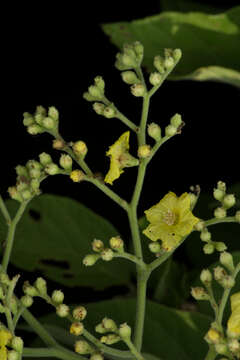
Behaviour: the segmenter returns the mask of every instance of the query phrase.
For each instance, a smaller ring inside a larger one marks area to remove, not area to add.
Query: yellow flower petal
[[[116,159],[112,158],[110,162],[110,168],[108,172],[105,177],[104,181],[112,185],[114,180],[116,180],[123,172],[123,170],[120,170],[120,167],[118,161]]]
[[[0,360],[7,360],[7,348],[5,346],[1,346],[0,349]]]
[[[231,296],[230,300],[231,302],[231,308],[232,312],[229,319],[227,323],[227,328],[230,335],[233,336],[239,337],[240,335],[240,292],[237,293]]]
[[[9,331],[5,330],[1,329],[3,330],[0,330],[0,347],[7,345],[7,344],[12,337],[11,333]]]

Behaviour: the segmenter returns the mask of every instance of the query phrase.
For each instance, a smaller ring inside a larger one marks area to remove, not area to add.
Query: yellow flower
[[[179,243],[183,236],[189,234],[192,230],[194,226],[199,220],[192,213],[190,209],[191,199],[188,193],[184,193],[178,198],[175,193],[171,192],[165,195],[161,201],[147,210],[145,212],[147,218],[150,223],[147,228],[142,232],[153,241],[162,240],[162,247],[167,251],[171,251]]]
[[[124,133],[123,133],[117,141],[111,146],[106,154],[106,155],[110,157],[110,168],[108,172],[105,177],[104,181],[112,185],[113,181],[117,179],[123,172],[123,168],[128,167],[134,166],[138,165],[139,161],[135,158],[129,154],[128,149],[129,151],[129,140],[130,132],[128,131]]]
[[[6,330],[1,329],[0,332],[0,360],[7,360],[7,350],[6,346],[11,338],[12,338],[12,336],[10,332]]]
[[[239,337],[240,335],[240,292],[233,294],[230,299],[231,303],[231,308],[232,312],[228,321],[227,326],[228,332],[230,336]]]

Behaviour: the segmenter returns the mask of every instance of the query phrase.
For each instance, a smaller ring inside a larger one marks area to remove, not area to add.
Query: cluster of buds
[[[227,210],[231,208],[235,205],[236,201],[235,196],[234,194],[227,194],[226,191],[226,185],[223,181],[218,181],[217,186],[218,187],[214,189],[213,194],[214,198],[220,202],[221,206],[216,208],[214,211],[214,216],[219,219],[224,218],[227,216]],[[237,211],[236,215],[240,220],[240,215]]]
[[[9,277],[6,273],[2,272],[0,274],[0,313],[5,313],[10,310],[10,311],[14,316],[18,316],[18,315],[21,311],[21,304],[18,303],[14,295],[14,290],[17,284],[18,278],[19,280],[20,275],[16,275],[11,280]],[[29,306],[33,304],[31,302],[31,304]],[[25,307],[24,303],[23,304]]]
[[[176,113],[170,120],[170,124],[165,127],[165,136],[167,137],[171,137],[177,134],[180,134],[181,132],[182,127],[184,126],[184,122],[183,122],[180,114]]]
[[[0,324],[0,349],[1,359],[16,360],[21,359],[22,357],[23,345],[23,341],[21,337],[16,336],[12,335],[10,331],[2,324]],[[8,349],[11,348],[11,350]]]
[[[227,248],[227,247],[224,242],[217,242],[212,240],[212,235],[205,225],[204,221],[199,221],[195,226],[195,230],[200,231],[200,238],[203,242],[207,243],[203,246],[203,250],[205,254],[212,254],[215,250],[221,252],[225,251]]]
[[[92,243],[92,250],[96,253],[86,255],[83,260],[83,264],[86,266],[91,266],[95,264],[100,258],[105,261],[111,261],[114,257],[114,252],[124,252],[124,243],[120,236],[114,236],[116,237],[111,237],[109,241],[110,248],[104,246],[104,242],[98,239],[94,239]]]
[[[57,134],[58,130],[59,115],[58,110],[54,107],[52,106],[48,108],[48,112],[44,107],[40,106],[37,106],[35,113],[33,115],[27,112],[26,112],[22,115],[24,116],[23,123],[27,128],[28,133],[32,135],[34,135],[39,134],[44,132],[48,132],[52,134]]]
[[[100,334],[105,334],[101,337],[100,341],[105,344],[110,345],[114,344],[122,340],[123,341],[129,341],[131,338],[131,327],[126,323],[121,324],[119,327],[116,324],[112,319],[108,318],[104,318],[101,323],[100,323],[95,327],[95,331]]]

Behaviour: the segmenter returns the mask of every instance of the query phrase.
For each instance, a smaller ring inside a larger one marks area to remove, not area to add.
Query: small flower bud
[[[56,308],[56,313],[59,317],[63,317],[62,318],[67,316],[68,315],[70,310],[68,306],[65,304],[59,304]]]
[[[65,142],[63,140],[59,139],[54,139],[52,145],[53,148],[57,150],[63,150],[65,146]]]
[[[220,254],[220,258],[219,259],[221,264],[226,267],[229,271],[230,272],[232,273],[234,270],[235,269],[232,255],[229,253],[225,251]]]
[[[90,102],[93,101],[100,100],[102,99],[99,99],[94,96],[93,96],[88,92],[84,92],[83,97],[84,99]]]
[[[76,336],[82,335],[84,330],[84,326],[83,323],[79,322],[74,322],[76,323],[72,323],[70,327],[70,333]]]
[[[161,74],[163,74],[165,71],[163,64],[163,58],[160,56],[156,56],[154,57],[154,61],[153,63],[155,67],[159,72]]]
[[[161,250],[161,245],[157,242],[152,242],[149,244],[149,248],[152,253],[156,253],[156,254],[160,252]]]
[[[87,153],[88,150],[85,142],[81,141],[78,141],[74,143],[72,147],[73,148],[73,152],[78,156],[84,157]]]
[[[213,244],[216,250],[220,252],[225,251],[227,248],[228,247],[224,244],[226,243],[220,242],[214,242]]]
[[[234,206],[236,202],[235,195],[233,194],[228,194],[224,196],[223,201],[223,205],[225,209],[228,209]]]
[[[41,114],[41,115],[45,117],[47,115],[47,111],[46,110],[43,106],[40,105],[36,107],[35,115]]]
[[[231,276],[226,276],[220,283],[224,289],[230,289],[234,287],[235,285],[235,281],[233,277]]]
[[[95,330],[97,333],[103,334],[109,331],[107,329],[106,330],[102,323],[100,323],[96,325]]]
[[[101,255],[102,260],[107,261],[111,261],[113,259],[114,255],[113,251],[111,249],[107,248],[103,250],[100,255]]]
[[[123,53],[121,59],[122,64],[127,67],[130,68],[134,68],[137,66],[136,59],[135,61],[134,56],[127,55],[126,53]]]
[[[15,169],[18,176],[27,178],[29,177],[28,175],[28,171],[25,166],[18,165]]]
[[[13,350],[9,350],[7,353],[7,360],[19,360],[19,353],[17,351]]]
[[[133,43],[133,47],[138,59],[139,63],[142,61],[144,52],[144,47],[139,41],[136,41]]]
[[[116,115],[116,113],[114,109],[110,106],[106,106],[103,111],[103,116],[107,118],[114,118]]]
[[[33,124],[34,124],[34,118],[30,113],[26,112],[24,112],[23,115],[24,118],[23,121],[24,126],[28,126],[27,127]]]
[[[116,236],[111,238],[110,237],[109,243],[111,248],[116,251],[123,251],[124,245],[124,243],[120,236]]]
[[[209,242],[211,239],[211,234],[208,230],[204,228],[202,232],[201,230],[200,239],[205,242]]]
[[[191,289],[191,295],[195,298],[193,299],[200,300],[209,300],[209,296],[205,289],[201,287],[195,287]]]
[[[56,126],[56,121],[50,117],[47,117],[43,119],[42,122],[42,126],[49,130],[51,130],[55,128]]]
[[[56,123],[59,119],[59,113],[57,109],[53,106],[51,106],[50,108],[49,106],[48,112],[48,116],[54,120]]]
[[[137,97],[143,97],[145,94],[146,90],[144,85],[142,84],[133,84],[130,88],[132,95],[136,96]]]
[[[32,306],[33,302],[33,298],[32,297],[28,295],[25,295],[21,297],[21,301],[22,303],[25,307],[29,307]]]
[[[218,188],[216,189],[214,189],[213,194],[214,198],[219,201],[222,201],[224,197],[225,193],[226,192]]]
[[[44,132],[44,129],[40,126],[36,124],[33,124],[27,127],[27,132],[31,135],[36,135]]]
[[[0,282],[5,285],[10,285],[10,280],[8,275],[4,273],[0,273]]]
[[[223,181],[218,181],[217,186],[217,188],[225,193],[226,191],[226,183],[222,182]]]
[[[240,222],[240,210],[238,210],[237,212],[236,210],[235,217],[236,221],[239,222]]]
[[[95,239],[94,239],[92,243],[92,247],[93,251],[98,252],[100,252],[104,250],[104,244],[101,240]]]
[[[138,157],[141,158],[146,158],[150,156],[151,152],[151,147],[149,145],[145,144],[146,145],[140,145],[138,149]]]
[[[218,282],[223,280],[227,275],[227,273],[224,268],[223,268],[219,266],[218,266],[214,268],[214,277],[217,282],[218,280]]]
[[[87,314],[87,311],[85,307],[83,306],[79,306],[75,308],[72,313],[73,314],[73,318],[76,320],[80,320],[80,321],[84,320]]]
[[[74,170],[70,173],[70,177],[73,182],[79,182],[83,180],[84,180],[85,176],[85,174],[80,170]]]
[[[148,126],[148,135],[151,137],[156,141],[160,141],[161,137],[161,130],[160,126],[155,123],[150,123]]]
[[[60,165],[63,169],[67,170],[67,171],[72,169],[72,159],[69,155],[65,154],[62,154],[59,161]]]
[[[100,76],[96,76],[94,80],[95,84],[98,88],[99,89],[103,92],[101,93],[104,93],[105,85],[104,79]]]
[[[206,254],[212,254],[214,251],[214,245],[210,243],[206,243],[208,244],[205,244],[203,248],[203,252]]]
[[[44,169],[45,172],[49,175],[54,175],[58,174],[60,170],[57,164],[51,163],[47,165],[46,166]]]
[[[35,287],[30,285],[28,281],[25,281],[23,285],[23,292],[27,295],[31,296],[32,297],[37,296],[39,294],[36,288]]]
[[[221,334],[216,330],[212,328],[207,332],[207,335],[206,335],[208,339],[210,342],[211,343],[215,344],[219,343],[219,341],[221,338]]]
[[[176,62],[177,62],[181,59],[182,55],[182,53],[181,49],[177,49],[179,48],[173,50],[173,57],[175,61]]]
[[[38,277],[34,283],[34,285],[39,292],[41,296],[42,294],[44,297],[47,293],[47,285],[46,280],[41,277]]]
[[[95,353],[90,356],[90,360],[104,360],[104,357],[99,353]]]
[[[149,81],[151,85],[156,86],[160,85],[162,81],[162,77],[160,73],[158,72],[154,72],[152,73],[151,73],[149,77]]]
[[[164,67],[168,70],[172,68],[173,68],[173,67],[175,64],[175,62],[173,58],[172,57],[168,57],[164,59]]]
[[[174,115],[170,120],[170,124],[176,128],[178,128],[182,123],[182,119],[181,115],[177,113],[177,114]]]
[[[166,126],[165,129],[165,136],[169,137],[174,136],[177,132],[177,131],[176,127],[170,124],[171,125]]]
[[[96,254],[88,254],[90,255],[86,255],[83,260],[83,264],[86,266],[93,266],[100,257],[100,255]]]
[[[227,355],[228,351],[227,345],[223,343],[217,343],[219,344],[215,344],[215,349],[217,353],[223,355]]]
[[[125,339],[129,340],[127,339],[130,339],[131,335],[131,327],[126,324],[128,323],[124,323],[120,325],[119,330],[119,335],[123,340]]]
[[[217,219],[221,219],[226,217],[227,214],[225,209],[221,207],[219,207],[214,210],[214,215]]]
[[[105,105],[101,103],[97,102],[94,102],[93,104],[93,108],[95,112],[99,115],[103,115],[104,109],[105,109]]]
[[[51,297],[53,302],[56,304],[61,304],[63,302],[64,298],[64,293],[60,290],[54,290],[52,293]]]
[[[90,345],[90,344],[83,340],[78,340],[75,344],[74,348],[76,352],[82,355],[89,354],[93,352],[94,350]]]
[[[19,353],[22,353],[23,347],[24,343],[23,345],[23,341],[21,337],[15,336],[14,336],[11,341],[11,347]]]
[[[34,178],[39,179],[41,175],[41,170],[39,169],[30,169],[29,172],[30,177],[34,179]]]
[[[21,192],[21,197],[22,195],[23,200],[28,200],[32,198],[32,194],[30,190],[27,189]]]
[[[205,285],[206,285],[210,284],[212,280],[212,276],[211,272],[207,269],[203,269],[201,272],[200,277],[201,282]]]
[[[107,318],[105,318],[102,320],[102,324],[105,329],[110,332],[110,331],[112,332],[116,332],[117,330],[117,326],[115,322],[111,319]]]
[[[51,156],[48,154],[44,152],[39,155],[40,163],[44,166],[45,166],[52,163],[53,162]]]
[[[108,345],[111,345],[120,341],[121,339],[119,335],[115,334],[110,334],[106,336],[102,336],[100,340],[102,344],[103,343],[104,343]]]
[[[93,99],[94,100],[102,100],[103,96],[103,93],[97,86],[93,85],[91,86],[89,86],[88,91],[88,92],[91,96]]]
[[[140,81],[135,73],[136,72],[130,71],[125,71],[121,73],[122,80],[126,83],[130,85],[135,84],[141,83],[140,82]]]
[[[228,346],[231,352],[236,354],[236,353],[240,351],[240,345],[238,340],[236,339],[232,339],[228,342]]]

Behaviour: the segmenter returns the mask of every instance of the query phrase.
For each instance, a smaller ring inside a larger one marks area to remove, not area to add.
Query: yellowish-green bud
[[[225,194],[226,190],[226,183],[222,182],[223,181],[218,181],[217,186],[218,189],[223,191]]]
[[[116,113],[114,109],[110,106],[106,106],[103,111],[103,116],[107,118],[114,118],[116,115]]]
[[[126,323],[124,323],[120,325],[119,330],[119,336],[124,340],[129,340],[131,337],[131,327]]]
[[[10,281],[11,282],[8,275],[4,273],[0,273],[0,282],[5,285],[10,285]]]
[[[11,341],[11,347],[19,353],[22,353],[24,343],[23,342],[22,338],[17,336],[14,336]]]
[[[136,96],[137,97],[143,97],[145,94],[146,90],[144,85],[139,83],[137,84],[133,84],[130,88],[132,95]]]
[[[148,135],[153,138],[156,142],[159,141],[160,141],[161,137],[161,129],[159,125],[153,122],[148,125],[147,132],[148,130]]]
[[[205,225],[204,221],[200,220],[199,222],[195,224],[194,229],[195,227],[195,230],[202,232],[205,226]]]
[[[48,112],[48,116],[53,119],[53,120],[57,122],[59,119],[59,113],[57,109],[53,106],[51,106],[50,108],[49,106]]]
[[[47,165],[46,166],[44,169],[45,172],[49,175],[54,175],[58,174],[60,170],[57,164],[51,163]]]
[[[209,242],[211,239],[211,233],[205,228],[201,231],[200,238],[201,240],[205,242]]]
[[[40,105],[36,107],[35,115],[40,114],[45,117],[47,115],[47,111],[46,110],[43,106]]]
[[[174,126],[170,124],[169,125],[165,127],[165,136],[169,137],[174,136],[177,132],[177,128]]]
[[[100,323],[96,325],[95,330],[97,333],[103,334],[109,331],[107,329],[106,330],[102,323]]]
[[[138,157],[141,158],[146,158],[150,156],[151,152],[151,147],[149,145],[145,144],[144,145],[140,145],[138,149]]]
[[[151,85],[156,86],[160,85],[162,81],[162,77],[160,73],[158,72],[154,72],[152,73],[151,73],[149,77],[149,81]]]
[[[227,214],[225,209],[221,207],[219,207],[215,209],[214,212],[214,216],[218,219],[225,218]]]
[[[131,71],[125,71],[121,73],[122,80],[126,83],[130,85],[135,84],[141,83],[140,82],[140,81],[137,76],[135,72]]]
[[[133,44],[133,48],[136,54],[137,58],[139,62],[140,64],[143,58],[144,52],[144,47],[139,41],[135,41]]]
[[[13,350],[8,350],[7,355],[7,360],[19,360],[19,353],[17,351]]]
[[[23,290],[25,294],[30,296],[33,297],[38,295],[39,294],[36,288],[35,287],[30,285],[28,281],[25,281],[23,285]]]
[[[53,118],[49,117],[47,117],[43,119],[42,122],[42,126],[49,130],[51,130],[55,128],[56,126],[56,122]]]
[[[225,251],[220,254],[220,258],[219,259],[221,264],[227,268],[230,273],[232,273],[234,270],[235,269],[232,255],[229,253]]]
[[[83,260],[83,264],[86,266],[93,266],[100,257],[100,255],[96,254],[89,254],[85,256]]]
[[[44,132],[44,129],[40,126],[37,124],[33,124],[27,127],[27,132],[32,135],[36,135]]]
[[[170,120],[170,124],[174,126],[176,128],[178,128],[182,123],[182,119],[181,115],[177,113],[177,114],[174,115]]]
[[[219,266],[218,266],[214,268],[214,277],[216,281],[220,282],[225,278],[228,276],[224,268]]]
[[[65,146],[65,142],[63,140],[59,139],[54,139],[52,145],[53,148],[57,150],[63,150]]]
[[[216,250],[220,252],[224,251],[228,248],[227,247],[224,242],[214,242],[213,244]]]
[[[215,344],[215,349],[217,353],[223,355],[227,355],[228,351],[227,345],[223,343],[217,343],[219,344]]]
[[[156,254],[160,252],[161,250],[161,245],[157,242],[153,242],[149,243],[149,248],[152,253],[156,253]]]
[[[203,248],[203,252],[206,254],[212,254],[214,252],[214,248],[215,249],[213,244],[209,243],[208,243],[206,244],[205,244]]]
[[[104,109],[105,109],[105,105],[101,103],[97,102],[94,102],[93,104],[93,108],[95,112],[99,115],[103,115]]]
[[[64,318],[64,317],[68,316],[70,310],[68,306],[65,304],[59,304],[56,308],[56,314],[60,317]]]
[[[70,173],[70,177],[73,182],[79,182],[83,180],[84,180],[85,176],[85,175],[82,171],[77,169],[78,170],[74,170]]]
[[[98,77],[95,77],[94,81],[96,86],[103,92],[101,93],[104,93],[105,85],[105,83],[102,77],[100,76],[96,76]]]
[[[64,293],[60,290],[54,290],[52,293],[51,297],[53,302],[56,304],[60,304],[63,303],[64,297]]]
[[[228,346],[231,352],[235,354],[240,351],[240,345],[238,340],[236,339],[232,339],[228,341]]]
[[[95,239],[92,242],[92,247],[93,251],[98,252],[100,252],[104,250],[104,244],[101,240]]]
[[[111,238],[110,237],[109,243],[111,248],[116,251],[123,251],[124,245],[124,243],[120,236],[116,236]]]
[[[85,307],[83,306],[79,306],[75,308],[74,307],[73,313],[72,311],[73,317],[76,321],[77,320],[81,321],[84,320],[87,314],[87,311]]]
[[[13,199],[17,201],[22,202],[23,200],[23,198],[19,192],[18,192],[16,187],[14,186],[10,187],[8,189],[9,196]]]
[[[208,341],[213,344],[218,344],[221,339],[221,334],[215,329],[211,328],[207,333],[206,338],[207,336]]]
[[[24,117],[23,122],[24,126],[29,126],[33,124],[34,124],[34,118],[30,113],[26,112],[24,112],[23,117]]]
[[[38,277],[34,283],[34,285],[39,292],[41,296],[42,294],[43,296],[47,295],[47,285],[46,280],[41,277]]]
[[[65,154],[62,154],[59,161],[61,167],[64,169],[68,171],[72,169],[72,159],[69,155]]]
[[[209,300],[209,296],[205,289],[202,287],[195,287],[191,289],[191,295],[192,295],[194,299],[199,300]]]
[[[107,261],[111,261],[113,259],[114,255],[113,251],[111,249],[107,248],[103,250],[100,255],[102,259],[102,260]]]
[[[237,212],[236,210],[235,217],[236,221],[239,222],[240,222],[240,210],[238,210]]]
[[[88,150],[85,142],[81,141],[78,141],[74,143],[72,147],[73,148],[73,152],[78,156],[84,157],[87,153]]]
[[[112,332],[116,332],[117,330],[117,326],[115,322],[111,319],[107,318],[105,318],[102,320],[102,324],[105,329],[110,332],[110,331]]]
[[[214,198],[219,201],[222,201],[224,197],[225,193],[226,192],[218,188],[216,188],[215,190],[214,188],[213,194]]]
[[[104,95],[104,94],[101,89],[97,86],[95,85],[90,85],[88,89],[88,93],[89,93],[93,100],[102,100]],[[86,99],[86,96],[84,93],[85,97]]]
[[[135,61],[134,56],[131,56],[125,53],[123,53],[121,57],[121,61],[123,65],[129,68],[134,68],[137,66],[136,59]]]
[[[89,354],[93,352],[94,350],[90,345],[90,344],[83,340],[78,340],[75,344],[74,348],[76,353],[78,353],[82,355]]]
[[[51,156],[48,154],[44,152],[39,155],[40,163],[44,166],[45,166],[52,163],[53,162]]]
[[[160,56],[156,56],[154,57],[154,61],[153,63],[155,67],[159,72],[161,74],[163,74],[165,71],[163,64],[163,60],[164,61],[162,57]]]
[[[84,330],[84,326],[83,323],[79,322],[75,322],[71,324],[70,329],[70,333],[76,336],[82,335]]]
[[[28,178],[28,171],[25,166],[18,165],[15,169],[18,176],[22,176]]]
[[[28,307],[32,306],[33,302],[33,298],[32,297],[28,295],[25,295],[20,298],[22,299],[20,299],[22,304],[26,307]]]
[[[206,285],[206,286],[210,284],[212,280],[212,276],[211,272],[207,269],[203,269],[201,272],[200,277],[201,282],[205,285]]]
[[[223,205],[225,209],[228,209],[234,206],[236,202],[235,195],[233,194],[228,194],[224,196],[223,201]]]
[[[23,200],[27,200],[31,199],[33,195],[32,194],[30,190],[26,189],[27,190],[23,190],[21,193],[21,197],[22,195]]]
[[[99,353],[95,353],[90,356],[90,360],[104,360],[104,357]]]
[[[168,70],[174,67],[175,63],[174,59],[172,57],[168,57],[164,59],[164,67]]]
[[[121,339],[119,335],[115,334],[108,334],[110,335],[102,336],[100,340],[102,342],[100,343],[105,343],[107,345],[111,345],[120,341]]]
[[[231,276],[226,276],[220,283],[224,289],[230,289],[234,287],[235,285],[235,281],[233,277]]]
[[[172,54],[175,61],[176,62],[177,62],[181,59],[182,55],[182,53],[181,49],[178,48],[173,50],[173,54]]]

